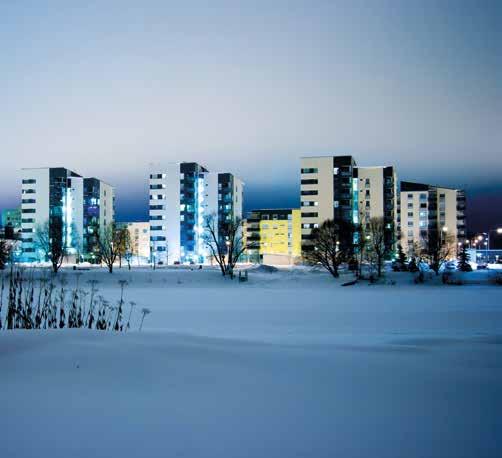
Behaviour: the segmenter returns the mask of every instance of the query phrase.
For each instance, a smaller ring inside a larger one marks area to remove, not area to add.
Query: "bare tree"
[[[133,240],[131,238],[129,230],[126,227],[123,235],[124,255],[123,255],[125,260],[126,260],[128,266],[128,270],[131,270],[131,263],[133,259],[133,257],[135,253],[135,248]]]
[[[310,249],[304,251],[303,256],[306,262],[312,265],[320,264],[334,276],[335,278],[339,276],[339,265],[351,257],[354,250],[353,238],[354,230],[354,225],[343,221],[325,220],[319,228],[313,228],[311,235],[311,245]]]
[[[384,258],[387,253],[387,250],[385,240],[385,223],[383,217],[373,217],[368,220],[366,240],[367,238],[369,252],[373,255],[377,268],[377,273],[378,277],[381,277]]]
[[[130,244],[131,242],[128,228],[124,226],[120,227],[116,227],[118,247],[118,252],[119,268],[122,268],[122,259],[125,259],[129,250],[130,250]],[[130,270],[130,257],[128,261],[126,258]]]
[[[445,232],[445,231],[434,228],[430,228],[423,237],[423,249],[422,254],[427,260],[431,269],[438,275],[442,266],[451,256],[453,252],[453,237]]]
[[[12,246],[11,244],[4,240],[0,240],[0,270],[4,269],[6,264],[10,257],[11,256]]]
[[[117,230],[114,223],[112,223],[103,228],[99,233],[97,240],[97,244],[100,257],[108,267],[109,273],[113,273],[113,266],[119,254],[121,242],[121,234],[119,230]]]
[[[204,242],[212,256],[219,266],[223,276],[228,274],[232,279],[235,265],[246,250],[253,247],[254,243],[246,243],[244,240],[243,222],[241,218],[236,218],[232,220],[218,223],[215,215],[210,215],[205,219],[204,226],[205,231],[203,236]]]
[[[355,246],[357,250],[356,257],[357,255],[357,272],[356,274],[358,278],[362,278],[362,268],[366,253],[366,248],[368,240],[366,236],[365,224],[359,224],[355,229],[357,233],[357,237],[355,242]]]
[[[67,235],[64,229],[63,221],[61,217],[51,217],[51,219],[37,226],[35,230],[35,245],[44,255],[45,259],[51,262],[53,271],[56,275],[59,270],[67,253]]]

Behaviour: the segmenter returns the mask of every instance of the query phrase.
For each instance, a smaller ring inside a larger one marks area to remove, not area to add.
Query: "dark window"
[[[20,221],[23,223],[34,223],[34,219],[32,218],[24,218]]]
[[[303,217],[318,217],[318,213],[316,212],[302,212],[301,215]]]
[[[318,168],[302,168],[301,171],[302,174],[305,174],[318,173]]]
[[[318,179],[302,179],[301,182],[301,184],[308,185],[314,184],[318,184]]]
[[[306,195],[304,196],[313,195],[318,195],[318,191],[316,190],[302,190],[301,193],[301,195]]]
[[[22,213],[34,213],[37,211],[34,209],[22,209]]]
[[[164,209],[164,206],[162,205],[150,205],[150,210],[160,210]]]
[[[23,179],[22,182],[22,184],[35,184],[36,182],[36,180],[34,179]]]
[[[22,199],[22,203],[32,204],[36,203],[36,200],[34,199]]]
[[[154,236],[150,237],[150,240],[153,241],[165,241],[166,239],[166,237],[162,236]]]

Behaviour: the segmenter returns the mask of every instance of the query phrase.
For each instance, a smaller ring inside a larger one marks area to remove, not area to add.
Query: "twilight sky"
[[[383,1],[202,1],[41,1],[0,1],[0,208],[17,205],[20,200],[20,167],[65,166],[87,176],[97,176],[117,186],[118,219],[146,219],[147,210],[147,179],[150,162],[198,161],[212,170],[233,171],[246,181],[246,208],[299,205],[299,157],[304,155],[353,154],[360,165],[396,164],[400,179],[467,188],[472,228],[479,229],[502,222],[502,1]]]

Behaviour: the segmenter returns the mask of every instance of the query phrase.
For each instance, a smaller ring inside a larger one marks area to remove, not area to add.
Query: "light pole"
[[[448,231],[448,227],[447,226],[443,226],[441,229],[440,235],[440,242],[441,248],[444,242],[443,237],[443,232],[445,235]]]

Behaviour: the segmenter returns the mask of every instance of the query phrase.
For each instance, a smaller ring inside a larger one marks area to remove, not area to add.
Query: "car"
[[[397,260],[396,260],[392,262],[392,270],[395,271],[399,272],[400,271],[408,271],[408,265]]]
[[[477,264],[477,269],[479,270],[483,269],[487,269],[488,268],[488,264],[483,262]]]

